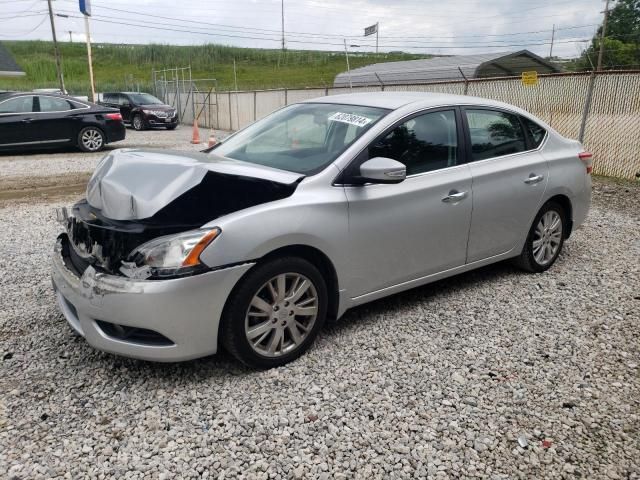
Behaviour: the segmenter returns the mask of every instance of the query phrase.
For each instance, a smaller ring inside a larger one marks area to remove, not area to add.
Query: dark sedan
[[[11,150],[73,145],[86,152],[100,151],[108,143],[119,141],[125,139],[125,128],[120,112],[115,109],[82,101],[64,95],[12,92],[14,93],[0,93],[0,150]]]

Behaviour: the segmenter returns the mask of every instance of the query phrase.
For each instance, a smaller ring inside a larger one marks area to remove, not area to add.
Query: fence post
[[[288,90],[285,86],[284,92],[285,96],[285,106],[289,105],[288,104]]]
[[[328,87],[325,87],[325,91],[324,96],[328,96],[329,94],[328,89],[329,91]]]
[[[216,101],[216,129],[220,129],[219,109],[219,101],[217,87],[216,85],[216,93],[215,97]]]
[[[257,119],[257,91],[254,90],[254,96],[253,115],[253,120],[256,121]]]
[[[464,90],[463,94],[466,95],[467,95],[468,91],[469,82],[467,78],[460,67],[458,67],[458,69],[464,80]]]
[[[228,91],[228,95],[229,111],[230,129],[231,130],[233,130],[232,116],[232,112],[231,91]]]
[[[589,81],[587,95],[583,111],[580,129],[579,132],[578,139],[581,143],[583,142],[586,129],[586,125],[590,110],[591,105],[596,75],[595,70],[592,70]]]

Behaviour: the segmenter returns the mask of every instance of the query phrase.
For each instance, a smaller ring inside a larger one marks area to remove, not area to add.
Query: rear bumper
[[[110,143],[118,141],[124,140],[126,135],[126,128],[123,122],[119,121],[107,121],[105,128],[105,132],[107,139],[107,143]]]
[[[246,264],[179,279],[163,280],[136,280],[96,272],[91,266],[80,276],[66,264],[59,241],[53,253],[52,280],[59,307],[72,328],[94,347],[107,352],[139,359],[166,362],[183,361],[216,353],[220,318],[227,298],[237,282],[253,264]],[[168,344],[159,345],[151,342],[125,340],[115,337],[102,327],[99,322],[156,332],[169,340]]]

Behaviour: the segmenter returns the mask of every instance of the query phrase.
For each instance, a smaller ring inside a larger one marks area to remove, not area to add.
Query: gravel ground
[[[137,131],[128,128],[125,140],[107,145],[102,152],[92,153],[84,153],[74,148],[54,150],[22,152],[18,154],[5,152],[0,153],[0,192],[4,192],[6,198],[7,192],[20,191],[32,196],[35,190],[43,190],[85,183],[99,161],[109,151],[119,148],[151,147],[155,148],[189,150],[197,151],[206,148],[210,130],[205,128],[200,128],[201,144],[191,144],[192,132],[191,127],[179,126],[175,131],[157,130]],[[216,131],[217,138],[224,138],[229,132]],[[22,195],[8,194],[11,198]]]
[[[325,478],[537,478],[640,479],[640,244],[640,185],[596,180],[594,205],[587,223],[572,236],[557,264],[544,275],[523,274],[502,263],[357,308],[326,330],[309,353],[291,365],[265,372],[248,371],[224,355],[173,365],[144,363],[97,352],[72,334],[55,305],[48,275],[48,256],[58,228],[50,217],[54,206],[71,203],[73,198],[38,203],[13,202],[0,209],[0,271],[0,367],[0,478],[19,479],[58,478]]]

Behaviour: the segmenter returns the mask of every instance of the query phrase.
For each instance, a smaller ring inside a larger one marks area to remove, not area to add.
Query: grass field
[[[193,78],[216,78],[218,90],[234,89],[233,60],[236,64],[238,89],[256,89],[289,87],[332,86],[335,75],[346,70],[344,52],[307,51],[254,49],[212,45],[190,46],[93,44],[94,68],[97,91],[141,89],[151,91],[151,73],[153,69],[171,68],[192,65]],[[2,41],[3,45],[9,50],[26,73],[26,77],[10,79],[0,79],[0,89],[25,90],[36,88],[49,88],[58,86],[52,42],[38,41]],[[59,44],[61,49],[65,82],[68,92],[78,95],[88,95],[89,89],[86,44],[64,42]],[[399,53],[391,54],[350,54],[351,69],[373,63],[424,58],[429,56]]]

